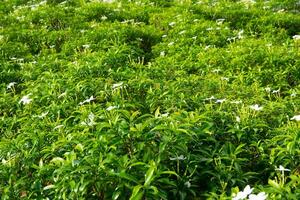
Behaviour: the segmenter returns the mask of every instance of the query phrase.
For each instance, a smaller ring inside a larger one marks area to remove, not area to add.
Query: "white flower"
[[[239,116],[236,116],[236,121],[239,123],[241,120]]]
[[[101,18],[102,21],[104,21],[108,19],[104,14]]]
[[[168,117],[169,113],[163,113],[165,114],[161,114],[161,117]]]
[[[265,200],[267,198],[267,194],[264,193],[266,192],[260,192],[260,193],[256,195],[254,194],[250,194],[249,196],[249,200]]]
[[[197,38],[197,36],[193,36],[192,39],[196,40]]]
[[[119,82],[121,83],[117,83],[112,85],[112,89],[115,89],[121,87],[123,84],[123,82]]]
[[[293,38],[295,40],[300,40],[300,35],[294,35]]]
[[[86,102],[90,102],[96,99],[96,97],[95,99],[92,95],[90,98],[86,100]]]
[[[231,37],[227,38],[227,41],[235,41],[236,39],[236,37]]]
[[[12,82],[7,85],[7,89],[11,89],[13,87],[15,87],[13,86],[17,83],[16,82]]]
[[[251,105],[250,108],[254,110],[259,111],[263,109],[263,107],[258,105],[259,104],[254,104],[256,105]]]
[[[162,35],[162,38],[166,38],[168,36],[166,35]]]
[[[88,119],[84,120],[86,121],[81,122],[82,125],[91,126],[95,125],[96,124],[94,120],[95,119],[95,115],[92,113],[91,112],[88,116]]]
[[[217,19],[216,22],[219,26],[221,24],[226,20],[224,19]]]
[[[183,184],[188,188],[192,187],[191,186],[191,183],[188,181]]]
[[[33,100],[28,97],[32,94],[28,94],[28,95],[23,96],[19,102],[19,104],[22,103],[23,105],[28,104]]]
[[[277,167],[275,170],[279,171],[283,171],[281,172],[286,171],[291,171],[291,170],[284,168],[281,164],[278,169]]]
[[[172,158],[169,159],[171,160],[185,160],[186,158],[182,155]]]
[[[110,106],[105,110],[110,111],[117,108],[117,106]]]
[[[233,199],[234,200],[241,200],[247,198],[248,195],[252,193],[253,188],[251,188],[248,184],[244,189],[243,191],[239,192],[238,193]]]
[[[244,188],[243,192],[248,195],[252,193],[253,188],[252,188],[248,185]]]
[[[171,42],[167,45],[170,46],[174,45],[174,42]]]
[[[187,31],[184,30],[180,32],[179,31],[179,35],[181,35],[185,33]]]
[[[225,77],[221,77],[221,80],[228,81],[229,81],[229,78]]]
[[[210,101],[215,99],[215,97],[213,96],[210,97],[203,100],[209,100]]]
[[[215,103],[222,103],[226,101],[226,98],[222,99],[217,99]]]
[[[291,120],[300,121],[300,115],[296,115],[292,117]]]
[[[81,46],[86,49],[90,47],[90,45],[88,44],[83,45]]]
[[[276,90],[274,90],[273,89],[272,94],[279,93],[280,91],[280,89]]]
[[[171,22],[170,21],[169,26],[173,26],[177,23],[175,22]]]
[[[88,99],[84,100],[84,101],[79,103],[79,105],[84,105],[82,104],[88,103],[96,99],[92,96]]]
[[[243,37],[244,30],[242,30],[238,32],[237,37],[238,39],[242,39]]]
[[[204,50],[209,50],[207,49],[211,48],[211,45],[206,45],[208,46],[205,46]]]
[[[281,9],[277,11],[277,13],[281,13],[285,12],[285,9]]]
[[[160,51],[160,56],[163,57],[165,56],[165,52],[163,50],[161,53]]]

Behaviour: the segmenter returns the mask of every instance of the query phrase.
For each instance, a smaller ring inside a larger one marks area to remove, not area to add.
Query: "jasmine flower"
[[[291,120],[300,121],[300,115],[296,115],[292,117]]]
[[[179,31],[179,35],[181,35],[185,33],[187,31],[184,30],[180,32]]]
[[[300,35],[294,35],[293,38],[295,40],[300,40]]]
[[[224,19],[217,19],[216,22],[219,26],[221,24],[226,20]]]
[[[191,183],[188,181],[183,184],[188,188],[192,187],[191,186]]]
[[[263,107],[258,105],[259,104],[254,104],[256,105],[251,105],[250,108],[256,111],[259,111],[263,109]]]
[[[123,82],[119,82],[121,83],[117,83],[112,85],[112,89],[115,89],[121,87],[123,84]]]
[[[229,78],[225,77],[221,77],[221,80],[229,81]]]
[[[170,21],[169,26],[173,26],[177,23],[175,22],[171,22]]]
[[[210,101],[215,99],[215,97],[213,96],[210,97],[203,100],[209,100]]]
[[[84,100],[84,101],[79,103],[79,105],[84,105],[82,104],[88,103],[96,99],[92,96],[88,99]]]
[[[231,101],[230,103],[235,104],[241,104],[243,102],[239,100],[233,100],[235,101]]]
[[[247,198],[248,195],[252,193],[253,188],[251,188],[248,184],[244,189],[243,191],[237,193],[233,199],[234,200],[241,200]]]
[[[28,97],[32,94],[28,94],[28,95],[23,96],[19,102],[20,105],[22,102],[23,105],[28,104],[33,100]]]
[[[267,194],[264,193],[266,192],[260,192],[260,193],[256,195],[254,194],[250,194],[249,196],[249,200],[265,200],[267,198]]]
[[[281,164],[278,169],[277,167],[275,170],[283,172],[286,171],[291,171],[291,170],[284,168]]]
[[[13,87],[15,87],[13,86],[17,83],[16,82],[12,82],[7,85],[7,89],[11,89]]]
[[[117,108],[117,106],[110,106],[105,110],[110,111]]]
[[[171,160],[185,160],[186,158],[182,155],[172,158],[169,159]]]
[[[108,19],[104,14],[101,18],[102,21],[104,21]]]
[[[90,47],[90,45],[88,44],[83,45],[81,46],[86,49]]]
[[[88,119],[80,123],[83,125],[90,126],[92,126],[96,124],[94,120],[95,119],[95,115],[92,113],[91,112],[88,116]]]
[[[214,103],[222,103],[226,101],[226,98],[222,99],[215,100],[217,101]]]
[[[174,45],[174,42],[171,42],[167,45],[170,46]]]

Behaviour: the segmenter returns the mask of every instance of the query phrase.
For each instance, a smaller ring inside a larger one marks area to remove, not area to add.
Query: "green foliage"
[[[220,0],[216,1],[172,0],[167,1],[153,0],[132,1],[126,0],[52,0],[42,1],[6,0],[0,6],[0,189],[1,199],[170,199],[230,199],[247,185],[254,187],[253,194],[264,192],[271,199],[300,199],[300,134],[299,130],[300,112],[299,88],[300,80],[300,35],[299,1],[238,1]]]

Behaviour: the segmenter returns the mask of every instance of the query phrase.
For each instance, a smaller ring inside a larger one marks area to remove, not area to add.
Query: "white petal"
[[[123,84],[123,82],[119,82],[121,83],[117,83],[112,85],[112,89],[114,89],[122,86]]]
[[[300,121],[300,115],[296,115],[292,117],[291,120]]]
[[[251,194],[253,189],[254,188],[252,188],[248,185],[245,187],[243,192],[247,195]]]

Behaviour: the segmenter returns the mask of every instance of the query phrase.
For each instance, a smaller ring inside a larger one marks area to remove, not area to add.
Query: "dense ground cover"
[[[250,1],[206,0],[199,1],[187,0],[100,1],[94,0],[50,0],[46,1],[4,0],[0,5],[0,190],[1,199],[185,199],[242,199],[243,195],[253,199],[300,199],[300,41],[300,2],[293,0]]]

